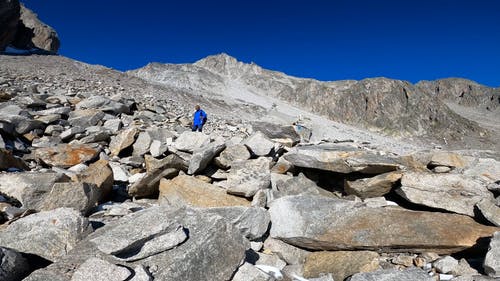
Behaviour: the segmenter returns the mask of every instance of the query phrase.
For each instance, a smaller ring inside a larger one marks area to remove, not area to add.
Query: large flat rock
[[[480,201],[485,198],[492,198],[492,195],[483,183],[459,174],[438,174],[410,172],[404,174],[401,180],[401,186],[396,192],[409,201],[418,204],[430,207],[442,209],[456,213],[468,215],[474,217],[474,206]]]
[[[394,160],[385,156],[379,155],[369,151],[362,150],[354,146],[342,145],[320,145],[296,147],[282,157],[293,165],[299,167],[316,169],[341,173],[361,172],[367,174],[378,174],[387,172],[397,170],[399,166]]]
[[[203,133],[186,131],[181,134],[175,141],[173,145],[176,149],[183,151],[192,152],[195,150],[207,145],[210,143],[210,136]]]
[[[228,194],[224,189],[202,181],[190,176],[180,175],[171,180],[163,179],[160,182],[160,194],[159,199],[160,203],[172,206],[176,206],[189,205],[195,207],[216,207],[239,206],[249,206],[251,202],[243,198]]]
[[[59,208],[59,209],[33,214],[15,221],[6,228],[0,232],[0,246],[10,248],[22,253],[34,254],[51,261],[56,261],[66,254],[77,245],[76,244],[91,232],[91,228],[87,219],[78,212],[72,209],[66,208]]]
[[[153,280],[230,280],[245,258],[245,252],[250,246],[248,241],[241,235],[240,231],[225,219],[220,216],[202,209],[183,208],[173,209],[168,206],[156,206],[123,217],[118,220],[104,226],[89,236],[67,255],[57,262],[41,270],[33,272],[27,280],[42,280],[47,277],[57,276],[57,280],[69,281],[89,258],[98,257],[112,265],[124,266],[138,274],[138,268],[148,269]],[[176,229],[169,226],[181,225],[184,232],[188,235],[185,241],[172,248],[164,248],[164,238]],[[142,256],[137,260],[125,260],[121,254],[126,253],[137,253],[132,249],[151,249],[161,249],[157,253],[150,252]],[[149,248],[148,244],[157,245]]]
[[[271,217],[272,226],[270,232],[271,237],[279,239],[296,246],[310,249],[323,250],[370,250],[386,252],[405,251],[418,253],[428,251],[447,254],[457,252],[474,246],[478,239],[490,236],[500,228],[481,225],[467,216],[452,214],[415,211],[406,210],[401,208],[370,208],[351,201],[315,196],[302,195],[285,197],[273,201],[269,210]]]

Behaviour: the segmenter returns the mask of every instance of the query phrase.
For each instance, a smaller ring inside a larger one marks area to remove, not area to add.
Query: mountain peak
[[[202,59],[195,62],[194,65],[210,70],[210,71],[224,75],[228,75],[232,76],[240,74],[244,72],[252,72],[257,73],[263,70],[255,64],[249,64],[239,61],[235,58],[225,53],[220,53],[220,54],[208,56]]]

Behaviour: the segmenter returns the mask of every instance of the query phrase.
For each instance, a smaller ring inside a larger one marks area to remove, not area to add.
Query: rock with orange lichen
[[[39,148],[35,150],[35,158],[39,161],[46,165],[64,168],[70,167],[75,165],[89,161],[95,158],[99,154],[100,150],[97,145],[93,144],[60,144],[54,147]]]

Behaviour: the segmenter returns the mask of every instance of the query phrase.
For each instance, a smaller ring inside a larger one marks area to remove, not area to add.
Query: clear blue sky
[[[449,77],[464,77],[489,86],[500,87],[500,0],[302,0],[247,0],[213,0],[141,1],[93,0],[82,1],[62,0],[20,0],[29,8],[35,11],[41,20],[55,28],[62,42],[59,54],[85,62],[104,65],[119,70],[140,68],[149,62],[190,63],[209,55],[225,52],[243,62],[254,62],[265,68],[282,71],[291,75],[322,80],[360,79],[381,76],[414,82]]]

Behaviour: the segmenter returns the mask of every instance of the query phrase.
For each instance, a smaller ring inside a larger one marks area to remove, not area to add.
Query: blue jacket
[[[199,109],[194,113],[193,120],[193,125],[195,126],[200,125],[204,125],[205,121],[206,121],[207,115],[203,110]]]

